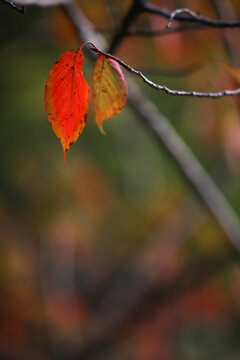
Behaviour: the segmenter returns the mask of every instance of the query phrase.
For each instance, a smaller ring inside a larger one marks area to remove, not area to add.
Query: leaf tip
[[[106,133],[103,128],[102,125],[103,124],[98,124],[98,127],[102,135],[106,135]]]
[[[63,151],[63,164],[62,169],[64,170],[65,169],[66,161],[66,155],[67,151],[65,148]]]

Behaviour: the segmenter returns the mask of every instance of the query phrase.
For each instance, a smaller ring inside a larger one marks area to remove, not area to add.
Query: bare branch
[[[9,0],[1,0],[7,5],[8,5],[19,12],[20,13],[25,13],[25,7],[23,6],[17,6],[13,1]]]
[[[84,45],[89,44],[93,46],[92,50],[98,52],[96,53],[101,54],[116,61],[117,62],[128,71],[137,75],[148,85],[153,88],[164,92],[169,95],[178,96],[198,97],[203,98],[208,98],[215,99],[227,96],[235,96],[240,94],[240,88],[239,88],[232,90],[225,90],[218,92],[202,92],[192,91],[174,90],[170,89],[164,85],[160,85],[155,83],[150,80],[144,75],[143,75],[141,71],[136,70],[116,57],[108,53],[97,48],[92,42],[88,41],[81,46],[81,49]]]
[[[175,13],[179,11],[177,10],[176,9],[173,13],[165,9],[157,7],[151,4],[146,3],[144,6],[143,12],[148,12],[146,13],[152,14],[159,15],[168,19],[171,20],[172,14],[174,14],[174,19],[180,21],[195,23],[202,24],[210,27],[225,28],[229,28],[240,27],[240,20],[230,20],[214,19],[198,15],[190,10],[185,8],[185,11],[183,11],[188,13],[188,17],[177,13]],[[179,9],[181,13],[181,10],[183,13],[182,9]],[[191,13],[191,17],[189,16]]]
[[[179,8],[181,9],[176,9],[176,10],[172,12],[168,23],[166,27],[166,29],[170,28],[174,19],[177,15],[182,14],[184,13],[188,15],[192,18],[198,21],[198,20],[202,18],[198,14],[187,8]]]

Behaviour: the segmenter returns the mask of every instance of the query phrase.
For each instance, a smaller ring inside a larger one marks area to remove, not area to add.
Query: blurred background
[[[104,124],[105,136],[101,135],[94,121],[91,103],[87,124],[79,139],[68,152],[64,171],[62,149],[48,122],[44,107],[43,96],[45,82],[52,65],[63,52],[78,47],[81,43],[70,20],[60,7],[28,7],[24,15],[0,2],[0,107],[1,111],[0,140],[0,359],[48,360],[55,359],[187,360],[240,359],[240,270],[239,255],[214,217],[200,200],[167,153],[142,126],[128,104],[118,116]],[[205,91],[216,91],[236,87],[240,61],[239,30],[233,29],[205,29],[181,32],[165,36],[126,36],[115,53],[127,63],[142,71],[152,80],[172,88]],[[143,91],[167,118],[216,182],[236,213],[240,216],[240,143],[239,98],[215,100],[172,97],[153,90],[135,79]],[[132,1],[78,0],[77,4],[101,34],[110,40],[114,30],[128,11]],[[173,10],[178,7],[188,7],[210,17],[240,18],[240,6],[238,1],[186,0],[152,1],[157,6]],[[140,15],[134,25],[135,29],[164,30],[167,21],[157,15]],[[93,64],[85,49],[84,74],[90,85]],[[228,69],[234,67],[233,73]]]

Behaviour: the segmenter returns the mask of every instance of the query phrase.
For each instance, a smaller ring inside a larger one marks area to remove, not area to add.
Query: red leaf
[[[122,109],[125,104],[127,97],[127,84],[124,76],[120,66],[117,62],[102,55],[99,55],[97,59],[94,66],[93,75],[93,102],[96,122],[101,132],[103,132],[102,126],[102,122],[118,114]]]
[[[55,133],[60,140],[63,148],[65,162],[66,153],[70,146],[77,140],[80,133],[82,132],[86,122],[89,100],[89,87],[82,74],[82,67],[84,60],[83,54],[81,50],[77,49],[77,50],[68,51],[59,58],[53,66],[48,76],[45,87],[45,94],[44,99],[49,121]]]

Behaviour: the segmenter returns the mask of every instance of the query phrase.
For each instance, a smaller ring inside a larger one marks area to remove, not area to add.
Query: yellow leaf
[[[116,115],[121,111],[124,106],[126,102],[127,96],[127,84],[124,76],[120,66],[117,62],[102,55],[99,55],[95,63],[93,73],[93,102],[95,117],[96,122],[101,132],[104,133],[102,126],[103,121],[107,120],[112,117]]]

